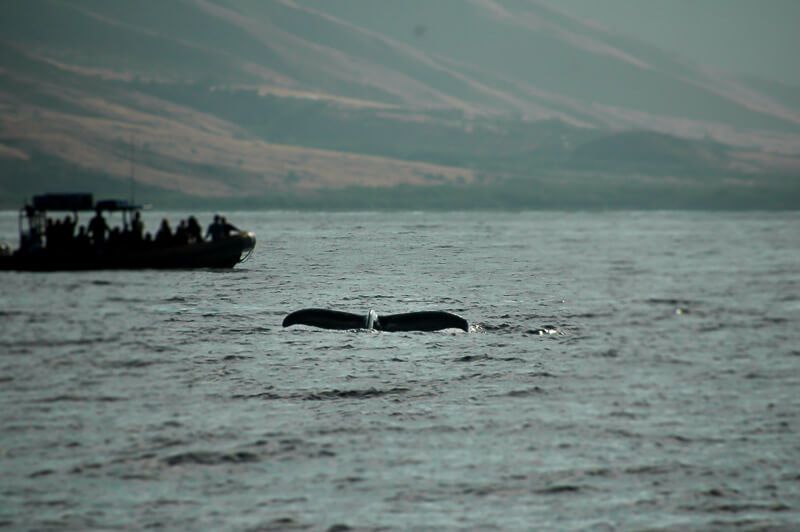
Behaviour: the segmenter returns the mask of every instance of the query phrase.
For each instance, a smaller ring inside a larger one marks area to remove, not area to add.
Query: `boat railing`
[[[130,213],[142,210],[142,206],[130,203],[126,200],[110,199],[99,200],[95,202],[91,193],[48,193],[34,196],[30,204],[25,205],[19,210],[18,221],[20,244],[20,249],[33,250],[40,248],[44,245],[44,238],[48,212],[56,211],[72,213],[75,227],[79,225],[79,212],[94,211],[117,212],[121,213],[123,226],[128,226]]]
[[[255,233],[248,231],[240,231],[239,235],[245,238],[246,242],[250,244],[246,247],[241,251],[245,254],[239,259],[239,263],[243,263],[247,261],[252,255],[255,247]]]
[[[139,267],[143,264],[172,267],[183,262],[192,265],[202,264],[231,266],[249,259],[255,246],[255,236],[252,232],[240,231],[221,216],[216,216],[207,233],[212,239],[206,240],[196,219],[192,216],[181,222],[174,235],[165,218],[154,239],[149,233],[143,234],[144,225],[138,212],[144,207],[121,200],[108,200],[94,201],[91,194],[47,194],[38,196],[18,211],[20,244],[15,251],[0,241],[0,256],[9,255],[18,262],[1,261],[2,268],[18,267],[25,269],[72,267],[88,268],[103,266],[118,267],[127,260]],[[98,215],[87,228],[81,225],[78,234],[74,234],[81,211],[96,211]],[[123,226],[109,227],[100,212],[121,213]],[[53,210],[72,213],[62,220],[48,217]]]

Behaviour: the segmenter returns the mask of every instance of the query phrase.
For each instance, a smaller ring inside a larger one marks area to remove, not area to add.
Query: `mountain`
[[[50,186],[126,192],[131,176],[142,194],[156,201],[224,201],[259,206],[324,205],[413,206],[436,198],[445,206],[503,206],[522,197],[529,202],[514,206],[572,205],[635,206],[648,191],[643,182],[672,191],[678,207],[691,189],[708,198],[715,187],[739,190],[735,206],[796,206],[800,165],[800,106],[796,91],[753,80],[740,81],[531,0],[405,0],[391,3],[366,0],[187,0],[120,2],[101,0],[11,0],[0,5],[0,195],[10,204]],[[618,189],[609,204],[600,190],[584,203],[581,198],[587,182]],[[540,192],[552,189],[557,195],[555,204],[543,202]]]
[[[662,0],[602,0],[539,0],[623,33],[638,37],[665,50],[685,56],[698,63],[714,65],[738,76],[754,76],[790,84],[800,85],[800,71],[796,67],[793,52],[800,44],[796,21],[800,20],[800,4],[793,0],[770,0],[767,5],[747,0],[704,0],[700,1]]]

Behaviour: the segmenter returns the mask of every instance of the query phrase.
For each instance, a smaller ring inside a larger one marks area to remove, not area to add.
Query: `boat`
[[[87,211],[117,213],[121,214],[124,229],[130,227],[132,219],[143,207],[118,199],[94,201],[91,193],[51,194],[36,195],[31,202],[20,209],[18,217],[20,241],[19,249],[12,251],[9,245],[0,245],[0,270],[45,271],[171,269],[221,268],[228,269],[247,259],[254,249],[256,241],[254,233],[231,228],[209,240],[202,237],[177,241],[159,242],[131,236],[130,232],[117,233],[116,239],[92,241],[86,236],[77,239],[72,233],[79,220],[79,213]],[[48,212],[72,212],[68,237],[57,240],[47,230]]]

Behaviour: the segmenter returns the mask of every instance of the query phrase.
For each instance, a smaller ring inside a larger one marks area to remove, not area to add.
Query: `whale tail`
[[[379,319],[380,330],[393,332],[406,331],[434,331],[453,328],[468,331],[469,329],[467,320],[455,314],[442,311],[420,311],[407,313],[380,316]]]
[[[380,316],[372,309],[365,316],[341,311],[325,309],[310,308],[296,311],[286,316],[283,321],[283,327],[288,327],[294,325],[305,325],[336,330],[359,329],[372,329],[390,332],[411,331],[435,331],[452,328],[469,331],[468,321],[457,315],[442,311],[424,311]]]
[[[306,325],[328,329],[341,330],[366,328],[366,321],[364,316],[346,312],[324,309],[309,308],[296,311],[291,313],[285,317],[282,324],[284,328],[294,325]]]

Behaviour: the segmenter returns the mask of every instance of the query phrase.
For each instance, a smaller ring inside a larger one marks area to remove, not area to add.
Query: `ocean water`
[[[392,530],[396,529],[557,530],[795,530],[800,528],[800,213],[617,212],[601,213],[356,213],[228,212],[230,221],[258,234],[254,256],[230,271],[164,271],[0,274],[0,527],[16,530]],[[448,310],[469,319],[471,332],[393,333],[280,327],[285,314],[304,307],[324,307],[360,313]],[[16,241],[16,212],[0,213],[0,239]],[[164,213],[146,213],[150,229]]]

